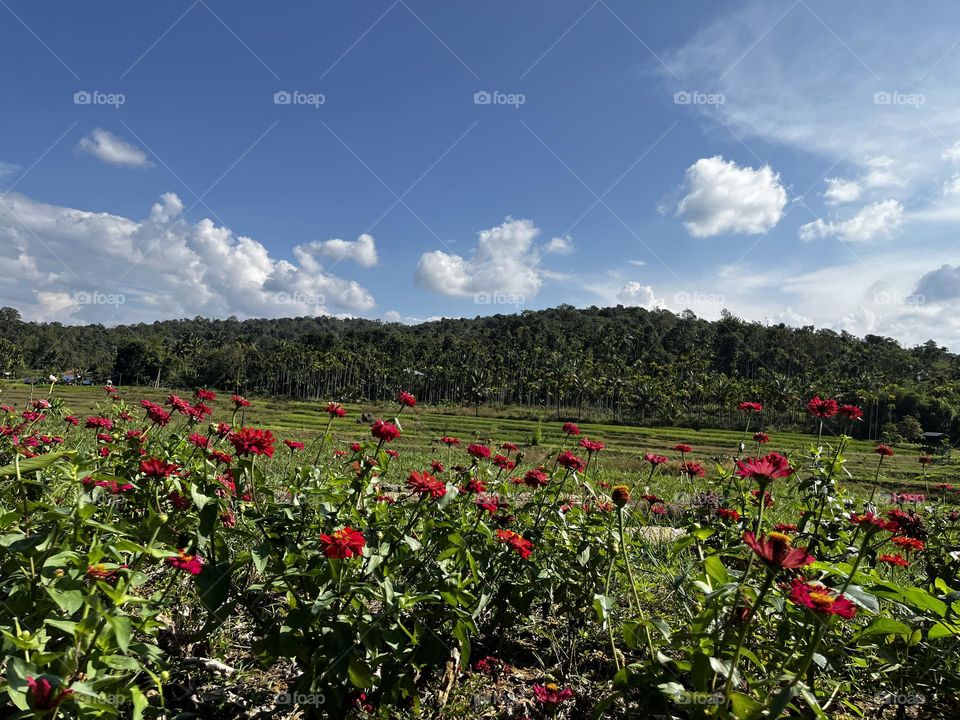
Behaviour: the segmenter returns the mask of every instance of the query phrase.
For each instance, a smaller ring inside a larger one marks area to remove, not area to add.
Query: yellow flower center
[[[824,593],[814,592],[810,592],[809,596],[812,602],[818,607],[822,607],[826,608],[831,606],[835,602],[835,598]]]
[[[545,686],[546,689],[551,692],[555,692],[559,689],[557,685],[553,683],[547,683]]]
[[[788,546],[791,545],[792,540],[789,536],[783,533],[777,532],[770,532],[767,537],[772,540],[778,541],[783,544]]]

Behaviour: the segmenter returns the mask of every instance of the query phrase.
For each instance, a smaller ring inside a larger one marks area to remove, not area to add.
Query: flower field
[[[951,483],[952,466],[909,447],[876,446],[847,438],[860,409],[830,398],[809,399],[810,435],[781,435],[766,426],[761,403],[738,403],[743,432],[650,430],[446,415],[422,408],[408,392],[364,419],[364,409],[333,402],[282,404],[200,389],[190,396],[104,387],[96,394],[65,394],[52,385],[47,393],[4,392],[0,433],[0,624],[5,661],[2,688],[8,717],[261,718],[601,718],[956,717],[960,712],[960,496]]]

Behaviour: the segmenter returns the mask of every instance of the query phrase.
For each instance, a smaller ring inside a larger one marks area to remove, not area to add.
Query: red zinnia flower
[[[196,555],[187,554],[184,549],[179,549],[178,556],[167,558],[165,563],[173,567],[185,571],[192,575],[196,575],[201,572],[203,563],[201,558]]]
[[[674,445],[671,449],[677,452],[684,453],[688,453],[692,452],[692,447],[686,444],[680,443],[681,444]]]
[[[496,496],[479,495],[474,502],[478,507],[492,515],[496,513],[500,507],[500,499]]]
[[[746,401],[739,404],[739,408],[741,411],[753,413],[759,413],[763,411],[763,406],[761,403],[757,402]]]
[[[466,484],[462,488],[463,492],[470,493],[484,493],[487,489],[487,485],[477,478],[470,478]]]
[[[680,472],[690,477],[704,477],[706,473],[704,466],[700,462],[684,461],[680,467]]]
[[[906,567],[910,564],[908,560],[898,554],[883,554],[878,557],[878,562],[901,567]]]
[[[339,403],[333,402],[329,402],[327,405],[325,410],[331,418],[336,417],[345,417],[346,411],[344,407]]]
[[[330,534],[320,534],[320,541],[325,555],[330,558],[343,559],[362,555],[362,550],[365,546],[365,539],[362,532],[346,526]]]
[[[92,416],[87,418],[85,425],[88,428],[100,428],[108,430],[113,430],[113,422],[109,418]]]
[[[448,445],[448,446],[452,446],[456,445],[460,443],[460,439],[453,437],[445,436],[440,438],[440,441]]]
[[[302,442],[286,439],[282,441],[291,451],[304,450],[306,445]]]
[[[479,459],[486,459],[490,457],[491,453],[491,449],[487,445],[473,443],[469,445],[466,452],[473,457]]]
[[[788,459],[779,453],[770,453],[761,458],[749,458],[744,461],[737,461],[738,468],[737,473],[739,477],[753,479],[763,483],[779,478],[786,478],[793,474],[794,470],[790,467]]]
[[[665,464],[670,461],[666,456],[650,453],[644,453],[644,460],[654,466]]]
[[[179,469],[177,465],[168,463],[162,459],[154,458],[141,461],[139,466],[142,473],[150,477],[161,478],[168,478],[175,474]]]
[[[588,453],[599,452],[603,450],[605,446],[602,442],[596,441],[592,441],[585,438],[580,440],[580,446],[587,450]]]
[[[827,587],[814,583],[809,583],[796,577],[791,583],[789,599],[796,604],[801,605],[821,614],[833,614],[848,619],[853,618],[856,613],[856,608],[845,596],[835,594]]]
[[[817,418],[824,419],[828,419],[833,417],[838,414],[839,409],[838,402],[834,399],[822,399],[818,396],[816,396],[807,402],[807,407],[808,411]]]
[[[846,404],[839,407],[837,413],[842,418],[852,421],[861,420],[863,416],[863,412],[861,408],[855,405]]]
[[[204,389],[197,389],[195,392],[195,397],[199,400],[205,402],[213,402],[216,398],[216,393],[212,391]]]
[[[558,456],[557,461],[558,464],[574,472],[579,472],[583,470],[585,466],[585,464],[583,460],[569,451],[565,451]]]
[[[65,416],[64,421],[69,424],[76,427],[79,422],[79,418],[72,416]]]
[[[524,476],[523,483],[529,487],[533,488],[546,486],[549,482],[549,478],[542,468],[536,468],[527,471]]]
[[[733,509],[721,507],[716,509],[715,512],[716,515],[724,519],[731,520],[735,522],[740,520],[741,517],[739,512]]]
[[[742,539],[764,563],[771,567],[783,569],[794,569],[808,565],[814,562],[814,558],[807,553],[807,548],[792,548],[790,536],[777,532],[772,532],[757,539],[753,532],[745,532]]]
[[[425,498],[428,496],[434,499],[438,499],[446,495],[447,490],[445,484],[438,480],[428,473],[414,471],[409,476],[406,485],[411,491],[420,495]]]
[[[112,584],[118,580],[120,573],[120,569],[128,566],[122,565],[115,569],[108,569],[102,564],[88,566],[87,572],[87,576],[94,580],[98,580]]]
[[[788,523],[778,523],[774,525],[774,529],[779,532],[785,533],[792,532],[796,532],[798,528],[797,525]]]
[[[872,528],[893,532],[897,531],[899,527],[897,523],[893,521],[884,519],[880,516],[878,516],[871,512],[860,514],[852,513],[849,519],[852,524],[859,525],[868,525],[868,531]]]
[[[533,543],[520,535],[514,531],[499,529],[496,534],[499,541],[509,545],[515,551],[525,560],[529,558],[534,548]]]
[[[409,407],[414,407],[416,404],[416,398],[411,394],[407,392],[401,391],[398,395],[398,401],[402,406]]]
[[[517,464],[508,458],[502,455],[498,454],[493,458],[493,464],[503,470],[511,471]]]
[[[39,711],[48,711],[56,709],[64,700],[68,696],[75,692],[71,689],[65,688],[56,693],[50,682],[45,678],[41,677],[38,679],[28,675],[27,679],[28,687],[33,708]]]
[[[921,465],[927,465],[932,464],[933,461],[931,457],[927,456],[921,456],[917,459]]]
[[[575,423],[569,422],[563,423],[562,429],[565,434],[574,436],[579,435],[581,431],[579,427]]]
[[[663,504],[664,500],[658,496],[654,494],[645,494],[640,497],[650,505]]]
[[[250,406],[251,402],[243,396],[236,394],[231,396],[232,403],[233,402],[236,409],[238,409]]]
[[[395,424],[381,420],[377,420],[371,427],[371,435],[382,442],[390,442],[399,437],[401,433],[399,429]]]
[[[209,446],[209,442],[210,442],[208,437],[197,433],[194,433],[188,436],[188,442],[189,442],[199,448],[205,449]]]
[[[229,441],[234,447],[236,456],[263,455],[272,458],[274,453],[274,446],[275,439],[271,432],[272,431],[249,427],[232,432],[228,437]]]
[[[878,444],[874,450],[875,453],[884,457],[890,457],[894,455],[894,451],[887,445],[883,444]]]
[[[611,498],[615,506],[622,507],[630,503],[631,497],[629,486],[623,485],[617,485],[612,488],[611,494]]]
[[[909,537],[895,537],[891,539],[893,543],[909,551],[922,551],[926,548],[924,542],[918,539]]]
[[[513,452],[519,450],[518,445],[512,442],[505,442],[500,445],[500,449],[504,450],[508,452]]]

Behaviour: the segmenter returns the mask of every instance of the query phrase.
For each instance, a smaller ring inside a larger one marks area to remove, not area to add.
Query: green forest
[[[24,322],[15,308],[0,308],[0,371],[14,381],[70,373],[93,382],[178,388],[210,387],[256,395],[374,402],[393,397],[400,388],[414,392],[423,403],[465,406],[478,412],[527,407],[538,417],[591,419],[647,425],[741,427],[736,401],[757,399],[766,405],[765,421],[769,427],[804,429],[812,424],[800,402],[817,393],[862,406],[865,419],[852,431],[856,437],[917,440],[922,431],[944,432],[955,438],[960,430],[960,358],[932,341],[907,349],[892,339],[871,335],[861,338],[831,330],[745,322],[725,312],[719,321],[707,321],[692,314],[621,307],[579,309],[562,305],[554,309],[408,325],[371,320],[318,317],[237,320],[185,319],[113,327]]]

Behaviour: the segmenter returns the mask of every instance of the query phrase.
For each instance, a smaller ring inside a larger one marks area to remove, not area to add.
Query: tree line
[[[907,349],[892,339],[870,334],[863,338],[832,330],[746,322],[725,311],[718,321],[701,320],[692,313],[621,307],[579,309],[564,305],[553,309],[406,325],[375,320],[314,317],[239,320],[194,318],[113,327],[24,322],[15,308],[0,308],[0,371],[13,378],[72,372],[97,382],[182,388],[213,387],[226,391],[304,399],[381,402],[403,388],[417,394],[421,402],[486,407],[520,406],[539,417],[575,418],[644,424],[739,427],[744,423],[735,406],[743,399],[765,403],[764,421],[772,428],[810,428],[802,402],[814,394],[834,396],[863,407],[864,417],[855,434],[877,439],[895,427],[916,435],[918,428],[957,435],[960,430],[960,358],[933,341]]]

